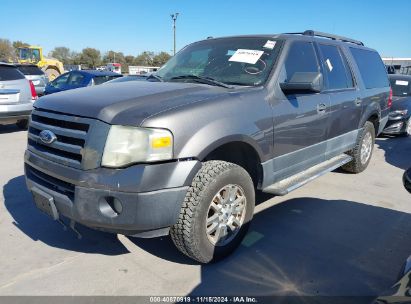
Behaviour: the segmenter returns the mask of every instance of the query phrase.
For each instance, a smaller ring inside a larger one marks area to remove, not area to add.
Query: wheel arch
[[[262,154],[258,146],[252,139],[242,135],[232,135],[215,141],[200,152],[199,158],[201,161],[220,160],[230,162],[238,165],[244,168],[248,172],[252,179],[255,186],[257,187],[262,184],[263,178],[263,169],[261,164]]]

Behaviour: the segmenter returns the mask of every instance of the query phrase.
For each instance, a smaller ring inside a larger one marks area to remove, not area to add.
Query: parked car
[[[397,135],[403,135],[407,136],[411,135],[411,76],[405,75],[395,74],[397,75],[389,75],[390,80],[393,94],[393,104],[391,110],[389,114],[389,119],[387,124],[383,132],[384,134]]]
[[[311,31],[293,34],[242,36],[208,39],[190,44],[168,61],[149,81],[125,82],[70,91],[43,97],[37,101],[32,116],[25,159],[26,186],[33,193],[36,206],[54,219],[69,218],[73,227],[75,222],[101,230],[135,236],[151,237],[169,234],[177,248],[192,259],[205,263],[222,258],[232,252],[242,241],[253,217],[256,188],[275,195],[284,195],[323,174],[341,166],[348,172],[359,173],[366,169],[371,159],[376,135],[382,131],[388,119],[390,101],[390,87],[385,67],[378,53],[353,39]]]
[[[121,77],[116,78],[112,80],[106,82],[106,84],[121,82],[136,81],[143,81],[147,80],[147,79],[150,74],[145,74],[143,75],[129,75]]]
[[[108,71],[88,70],[79,70],[77,71],[71,71],[63,74],[58,77],[54,80],[48,83],[45,90],[45,95],[50,94],[58,92],[84,87],[98,85],[117,78],[121,77],[123,76],[113,72]]]
[[[11,64],[0,62],[0,124],[7,124],[16,123],[18,127],[23,128],[27,127],[29,117],[33,108],[33,102],[38,98],[33,84],[30,80],[26,79],[24,75],[18,70],[16,66]]]
[[[35,88],[37,95],[40,96],[44,95],[45,88],[48,82],[48,79],[46,75],[37,65],[31,64],[16,64],[16,65],[20,72],[22,72],[28,80],[31,80]]]
[[[411,303],[411,295],[410,291],[411,281],[411,256],[409,256],[405,262],[404,262],[395,284],[394,284],[380,296],[371,303],[375,304],[388,304]],[[410,168],[404,172],[403,179],[403,183],[406,190],[411,194],[411,168]]]

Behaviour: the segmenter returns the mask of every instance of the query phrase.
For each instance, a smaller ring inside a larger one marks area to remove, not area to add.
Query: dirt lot
[[[103,233],[80,227],[83,238],[79,241],[71,231],[64,231],[59,223],[52,221],[35,208],[30,195],[25,187],[23,172],[23,155],[26,144],[26,133],[11,126],[0,127],[0,243],[0,295],[221,295],[262,295],[295,294],[346,295],[375,295],[393,284],[403,262],[411,253],[411,196],[402,187],[401,179],[404,169],[411,166],[411,138],[378,138],[371,166],[363,174],[353,175],[338,171],[328,174],[285,197],[275,197],[260,194],[251,231],[242,246],[229,258],[216,264],[204,266],[195,263],[179,254],[174,248],[169,238],[153,239],[136,239]]]

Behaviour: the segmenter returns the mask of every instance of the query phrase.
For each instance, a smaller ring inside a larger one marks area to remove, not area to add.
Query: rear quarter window
[[[17,68],[13,66],[6,66],[0,65],[0,81],[9,81],[16,80],[25,79],[24,75],[20,72],[19,72]]]
[[[367,89],[387,87],[389,86],[388,76],[384,65],[381,58],[377,52],[363,49],[355,48],[350,48],[351,52],[358,67],[364,84]]]

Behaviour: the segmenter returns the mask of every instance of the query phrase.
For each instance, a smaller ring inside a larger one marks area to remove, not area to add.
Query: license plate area
[[[50,195],[39,189],[35,187],[31,189],[31,190],[36,207],[48,215],[55,220],[59,220],[59,215],[56,207],[54,202],[54,198]]]

